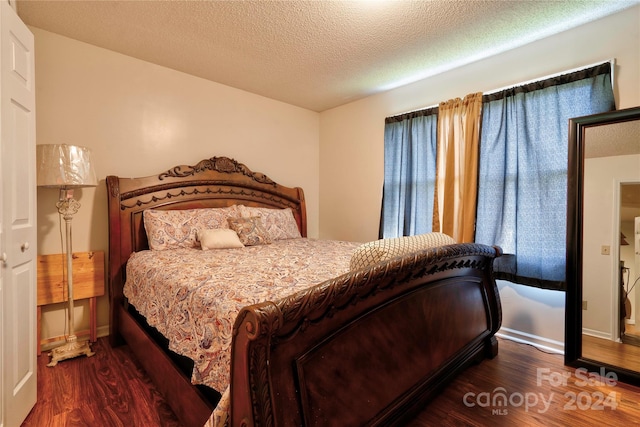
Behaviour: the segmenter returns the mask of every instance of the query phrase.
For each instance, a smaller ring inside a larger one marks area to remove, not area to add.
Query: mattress
[[[191,380],[193,384],[203,384],[222,392],[229,386],[232,330],[237,315],[243,307],[265,301],[274,301],[347,272],[351,256],[359,243],[301,238],[275,241],[271,244],[232,249],[204,250],[189,248],[158,251],[150,250],[134,253],[128,261],[124,293],[130,303],[145,317],[147,321],[168,339],[170,350],[194,360],[194,367]]]

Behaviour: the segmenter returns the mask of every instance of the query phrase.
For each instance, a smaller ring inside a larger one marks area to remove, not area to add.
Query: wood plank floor
[[[640,426],[640,388],[620,383],[607,385],[603,379],[589,376],[564,365],[564,356],[542,352],[534,347],[499,338],[499,352],[495,359],[486,361],[471,367],[455,380],[409,425],[413,427],[440,426],[573,426]],[[491,404],[501,390],[507,397],[507,404],[503,406]],[[491,399],[487,405],[487,397]]]
[[[38,358],[38,395],[37,402],[22,426],[27,427],[58,427],[67,426],[108,427],[112,426],[141,427],[181,427],[180,423],[168,405],[157,391],[127,346],[111,348],[107,338],[100,338],[91,346],[96,355],[88,358],[84,356],[60,362],[54,367],[46,367],[50,359],[44,351]]]
[[[582,339],[582,356],[586,358],[599,361],[628,369],[634,371],[640,371],[640,347],[633,345],[620,343],[605,339],[598,338],[583,334]]]
[[[598,378],[588,378],[563,365],[563,356],[544,353],[530,346],[500,339],[498,357],[472,366],[455,380],[407,426],[411,427],[445,426],[592,426],[596,425],[623,426],[640,425],[640,389],[624,384],[608,385]],[[180,423],[139,366],[126,346],[111,349],[106,339],[102,338],[94,345],[95,356],[64,361],[52,368],[47,367],[48,359],[45,353],[38,360],[38,402],[23,425],[27,427],[88,426],[180,427]],[[507,399],[505,405],[500,405],[499,397],[501,392]]]

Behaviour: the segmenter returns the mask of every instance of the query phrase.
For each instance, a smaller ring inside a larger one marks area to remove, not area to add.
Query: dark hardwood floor
[[[27,427],[50,427],[67,426],[108,427],[112,426],[137,427],[181,427],[180,423],[168,405],[157,391],[127,346],[111,348],[107,338],[100,338],[91,346],[96,355],[89,357],[80,357],[63,361],[52,367],[46,367],[50,359],[44,351],[38,358],[38,395],[37,402],[22,426]]]
[[[410,423],[410,427],[437,426],[523,426],[558,427],[627,426],[640,426],[640,388],[590,375],[564,365],[564,356],[542,352],[532,346],[499,338],[499,352],[494,360],[486,360],[469,368],[458,377]],[[500,394],[507,397],[506,405],[501,405]]]
[[[456,379],[410,423],[408,427],[445,426],[593,426],[597,425],[620,426],[640,425],[640,389],[620,383],[607,385],[600,377],[590,377],[563,365],[563,356],[544,353],[530,346],[500,339],[498,357],[472,366]],[[140,426],[149,427],[164,426],[179,427],[180,423],[139,366],[126,346],[112,349],[105,338],[100,338],[93,348],[97,354],[90,358],[83,357],[61,362],[54,368],[47,367],[48,358],[44,352],[38,361],[38,402],[23,425],[27,427],[64,426]],[[501,395],[506,398],[505,405],[500,399]]]

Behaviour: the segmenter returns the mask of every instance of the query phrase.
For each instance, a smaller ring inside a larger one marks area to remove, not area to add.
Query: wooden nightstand
[[[83,252],[73,253],[73,288],[74,300],[89,299],[90,317],[90,330],[77,332],[76,336],[89,335],[90,342],[95,342],[97,338],[96,303],[96,297],[104,295],[104,252],[98,251],[94,252]],[[42,344],[64,340],[64,336],[55,337],[43,340],[41,338],[41,307],[48,304],[59,303],[67,301],[66,266],[66,254],[55,254],[38,256],[37,283],[37,342],[38,355],[40,355]]]

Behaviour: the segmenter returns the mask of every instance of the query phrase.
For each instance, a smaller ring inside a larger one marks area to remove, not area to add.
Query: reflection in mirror
[[[620,193],[620,263],[621,305],[621,341],[626,344],[640,346],[640,316],[638,312],[640,297],[640,290],[636,288],[640,282],[640,182],[621,184]]]
[[[618,372],[620,379],[640,385],[640,294],[640,195],[640,107],[573,119],[570,124],[570,147],[567,255],[567,304],[565,360],[568,364],[590,368],[597,371],[601,367]]]
[[[635,293],[628,282],[635,279],[635,267],[632,272],[629,265],[635,261],[623,248],[620,233],[628,233],[627,227],[640,212],[631,208],[636,205],[640,207],[640,193],[635,201],[631,189],[640,187],[640,120],[589,127],[585,131],[583,238],[583,347],[583,356],[593,359],[640,371],[640,357],[635,362],[630,355],[640,351],[620,344],[625,341],[640,344],[640,340],[625,340],[626,325],[631,329],[635,323],[633,311]],[[630,268],[623,274],[623,268]]]

